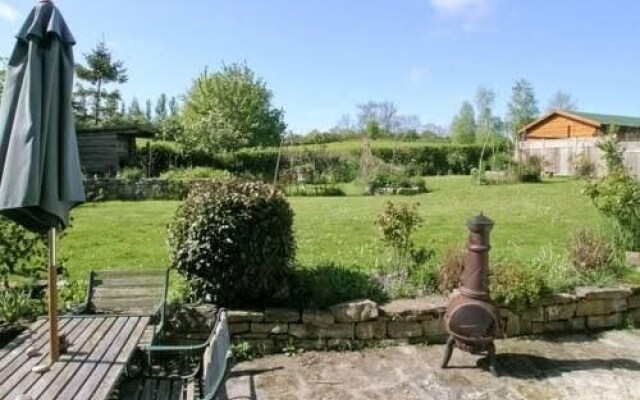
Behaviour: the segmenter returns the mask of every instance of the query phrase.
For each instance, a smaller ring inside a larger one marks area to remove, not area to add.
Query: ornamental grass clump
[[[283,194],[266,183],[235,180],[197,182],[191,189],[187,198],[176,214],[169,226],[168,239],[173,265],[190,282],[195,295],[201,298],[205,297],[221,306],[233,306],[264,305],[285,293],[296,248],[293,232],[293,212]]]

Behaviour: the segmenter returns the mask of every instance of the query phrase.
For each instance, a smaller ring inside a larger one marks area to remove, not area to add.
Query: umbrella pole
[[[56,228],[50,228],[48,232],[48,314],[50,327],[50,353],[51,363],[55,363],[59,358],[58,318],[57,311],[57,282],[56,259],[56,241],[57,235]]]

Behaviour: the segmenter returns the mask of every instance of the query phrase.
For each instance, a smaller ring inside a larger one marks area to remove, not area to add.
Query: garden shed
[[[78,130],[78,144],[82,169],[85,174],[110,175],[115,175],[119,172],[121,168],[131,165],[135,162],[136,150],[136,138],[150,138],[154,137],[156,133],[152,128],[144,126],[122,126],[116,127],[82,128]]]
[[[577,163],[592,163],[597,175],[602,175],[605,171],[601,153],[597,146],[598,140],[606,134],[612,127],[616,126],[617,136],[624,154],[625,161],[631,172],[636,177],[640,177],[640,117],[601,114],[573,111],[554,110],[534,121],[519,131],[520,140],[517,155],[522,160],[535,156],[542,159],[546,173],[553,175],[568,176],[574,175]]]

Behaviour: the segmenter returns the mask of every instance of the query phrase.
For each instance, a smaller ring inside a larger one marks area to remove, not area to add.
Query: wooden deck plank
[[[19,356],[0,373],[0,399],[4,399],[18,384],[24,384],[28,388],[42,376],[31,371],[34,366],[49,364],[49,335],[45,334],[37,342],[33,344],[33,347],[39,350],[39,354],[34,357],[28,357],[25,352]],[[61,334],[65,334],[71,341],[75,340],[81,333],[81,329],[74,329],[77,325],[82,324],[85,328],[90,324],[90,320],[81,321],[77,320],[68,320],[66,321],[61,321],[59,328]]]
[[[89,327],[78,340],[74,344],[73,342],[68,354],[72,358],[64,363],[57,363],[26,393],[35,399],[39,399],[46,392],[47,397],[53,398],[73,379],[76,372],[80,367],[88,358],[108,330],[110,330],[116,319],[114,318],[107,318],[100,317],[93,319]]]
[[[169,397],[169,399],[174,400],[182,400],[182,396],[183,388],[182,381],[178,380],[173,380],[172,382],[172,386],[171,391]]]
[[[93,370],[90,377],[86,380],[76,395],[75,399],[96,399],[94,400],[106,399],[109,394],[113,389],[119,376],[129,360],[129,358],[136,348],[138,341],[145,327],[149,322],[149,317],[129,317],[124,327],[117,336],[114,336],[109,348]],[[67,399],[60,396],[60,399]]]
[[[156,296],[152,297],[124,298],[97,298],[93,300],[93,304],[96,309],[120,309],[124,310],[133,309],[145,309],[143,308],[153,309],[160,304],[163,296]]]
[[[157,388],[158,381],[154,379],[149,379],[144,381],[144,389],[143,396],[142,400],[153,400],[154,395],[155,391]]]
[[[40,330],[47,320],[41,319],[32,324],[28,329],[12,341],[2,348],[0,350],[0,372],[6,364],[10,362],[13,358],[26,350],[30,345],[34,341],[45,332]]]
[[[76,394],[91,375],[102,359],[104,355],[110,348],[112,344],[109,340],[103,339],[90,355],[88,360],[83,363],[79,370],[77,370],[73,381],[71,382],[58,394],[57,399],[64,400],[80,399],[80,397],[76,397]],[[128,318],[119,316],[109,331],[111,335],[118,335],[125,327]]]
[[[102,384],[93,394],[90,399],[106,399],[115,386],[122,371],[130,359],[133,352],[137,347],[139,341],[146,327],[149,323],[150,317],[138,317],[130,319],[135,320],[135,326],[131,333],[126,336],[122,335],[116,340],[123,339],[123,346],[113,346],[121,348],[110,366],[102,364],[98,367],[107,366],[105,373]],[[78,398],[84,398],[80,396]]]
[[[127,277],[150,276],[160,276],[164,277],[166,273],[166,269],[159,268],[161,269],[151,269],[129,270],[100,270],[94,271],[96,277],[99,278],[113,277],[117,278],[122,277]]]
[[[171,385],[171,381],[167,379],[162,379],[159,383],[158,388],[158,392],[156,396],[156,400],[169,400],[169,397]]]
[[[141,277],[119,278],[96,278],[96,284],[107,287],[118,287],[122,288],[131,287],[150,287],[164,286],[165,281],[165,277],[148,276],[150,277]]]
[[[96,288],[93,295],[95,299],[104,299],[115,298],[119,299],[123,297],[126,297],[130,299],[135,299],[139,297],[153,297],[158,299],[157,302],[164,296],[164,287],[160,285],[158,286],[130,287],[107,287],[101,286]]]

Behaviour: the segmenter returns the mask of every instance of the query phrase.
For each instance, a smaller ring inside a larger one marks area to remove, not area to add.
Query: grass
[[[386,257],[373,222],[386,201],[420,203],[419,210],[426,221],[415,237],[417,243],[435,249],[439,257],[444,249],[455,243],[465,243],[468,232],[465,225],[468,218],[482,211],[496,222],[492,235],[492,258],[517,261],[530,259],[544,250],[564,250],[573,232],[580,227],[596,226],[602,222],[587,198],[580,193],[582,182],[566,179],[553,179],[541,184],[527,184],[484,186],[473,185],[469,177],[433,177],[426,180],[433,193],[410,197],[359,197],[360,190],[353,185],[346,186],[348,197],[323,198],[317,197],[291,197],[290,201],[295,212],[295,231],[298,244],[298,260],[305,265],[334,262],[367,271],[386,262]],[[67,260],[66,264],[74,276],[83,276],[91,268],[152,268],[169,264],[165,238],[166,225],[180,203],[167,201],[149,201],[145,202],[112,202],[87,204],[73,211],[73,226],[61,243],[61,255]]]

